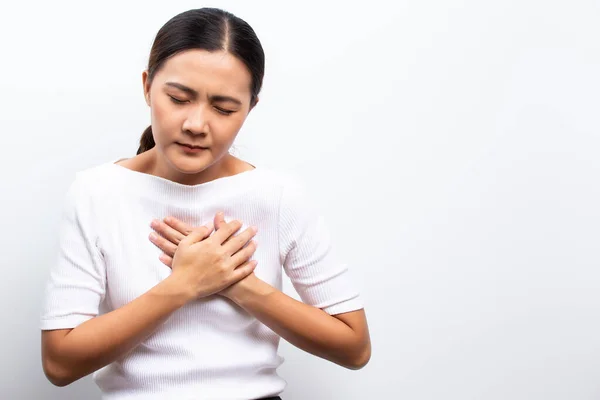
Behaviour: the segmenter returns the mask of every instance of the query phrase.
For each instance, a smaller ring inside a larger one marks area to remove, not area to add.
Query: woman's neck
[[[219,161],[211,165],[205,169],[197,173],[191,174],[182,173],[173,169],[173,168],[155,148],[152,149],[128,159],[120,160],[116,163],[121,166],[139,172],[161,177],[172,181],[186,185],[194,185],[204,183],[216,179],[237,174],[243,172],[254,169],[254,166],[229,154],[224,155]]]

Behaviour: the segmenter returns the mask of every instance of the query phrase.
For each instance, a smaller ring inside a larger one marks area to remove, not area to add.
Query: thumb
[[[218,212],[215,217],[214,221],[214,225],[217,230],[221,228],[225,223],[224,217],[224,213],[222,212]]]

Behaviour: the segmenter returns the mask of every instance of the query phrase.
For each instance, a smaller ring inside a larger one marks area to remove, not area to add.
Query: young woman
[[[246,163],[228,152],[247,115],[257,103],[264,72],[264,54],[257,36],[246,22],[222,10],[205,8],[181,13],[166,23],[157,34],[143,79],[144,96],[151,111],[151,125],[144,133],[136,156],[100,165],[78,172],[67,193],[60,230],[60,251],[57,263],[52,266],[41,323],[43,369],[54,385],[65,386],[91,373],[106,399],[242,399],[277,398],[286,385],[275,370],[284,360],[276,354],[280,337],[308,352],[353,370],[363,367],[370,359],[370,340],[362,301],[348,275],[348,268],[335,257],[327,229],[302,185],[290,176]],[[286,272],[303,302],[295,300],[281,292],[282,270]]]

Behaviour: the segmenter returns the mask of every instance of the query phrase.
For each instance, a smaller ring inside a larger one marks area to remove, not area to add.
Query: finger
[[[160,249],[168,255],[173,256],[178,246],[168,240],[160,236],[156,232],[151,232],[149,236],[150,241]]]
[[[212,231],[212,227],[200,226],[201,227],[194,228],[190,234],[183,239],[180,243],[186,243],[190,245],[201,241],[208,237]]]
[[[215,215],[214,222],[215,230],[217,230],[225,226],[226,222],[224,218],[224,213],[222,212],[220,212]],[[227,238],[226,237],[225,242],[229,239]]]
[[[247,246],[242,249],[238,251],[233,255],[231,257],[231,263],[236,267],[248,261],[252,257],[256,250],[257,246],[257,241],[250,241]]]
[[[224,213],[222,212],[218,212],[215,217],[214,219],[215,225],[216,230],[217,230],[225,226],[227,223],[224,218]],[[220,244],[224,245],[230,241],[233,236],[230,236],[224,240],[225,241]]]
[[[246,229],[238,235],[230,237],[229,240],[224,243],[223,246],[226,252],[230,254],[234,254],[244,247],[257,233],[256,227],[253,226]]]
[[[232,272],[231,279],[231,285],[243,279],[249,275],[254,271],[256,267],[258,262],[256,260],[252,260],[245,263],[237,268]]]
[[[219,229],[226,223],[224,218],[224,214],[223,212],[219,212],[215,215],[214,222],[215,227],[217,230]]]
[[[173,258],[163,253],[159,256],[159,260],[164,263],[164,264],[170,268],[172,268],[172,266]]]
[[[170,216],[164,219],[164,223],[172,228],[184,236],[187,236],[194,229],[191,226],[186,224],[178,219]]]
[[[232,222],[222,224],[220,228],[216,230],[214,235],[212,236],[218,244],[223,244],[229,237],[240,229],[242,225],[241,221],[237,220],[230,221]],[[219,223],[215,221],[215,226]]]
[[[151,227],[163,237],[171,242],[177,246],[180,242],[187,234],[185,235],[163,222],[158,220],[152,220]]]
[[[211,221],[204,225],[209,229],[209,235],[213,232],[215,228],[214,224],[215,223]]]

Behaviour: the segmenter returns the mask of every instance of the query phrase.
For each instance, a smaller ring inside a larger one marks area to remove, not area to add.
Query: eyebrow
[[[194,98],[198,98],[198,92],[195,90],[179,83],[173,82],[166,82],[165,85],[173,87],[178,89],[188,94]],[[233,97],[222,95],[210,95],[210,100],[217,102],[231,102],[237,104],[238,106],[242,106],[242,102],[239,100]]]

